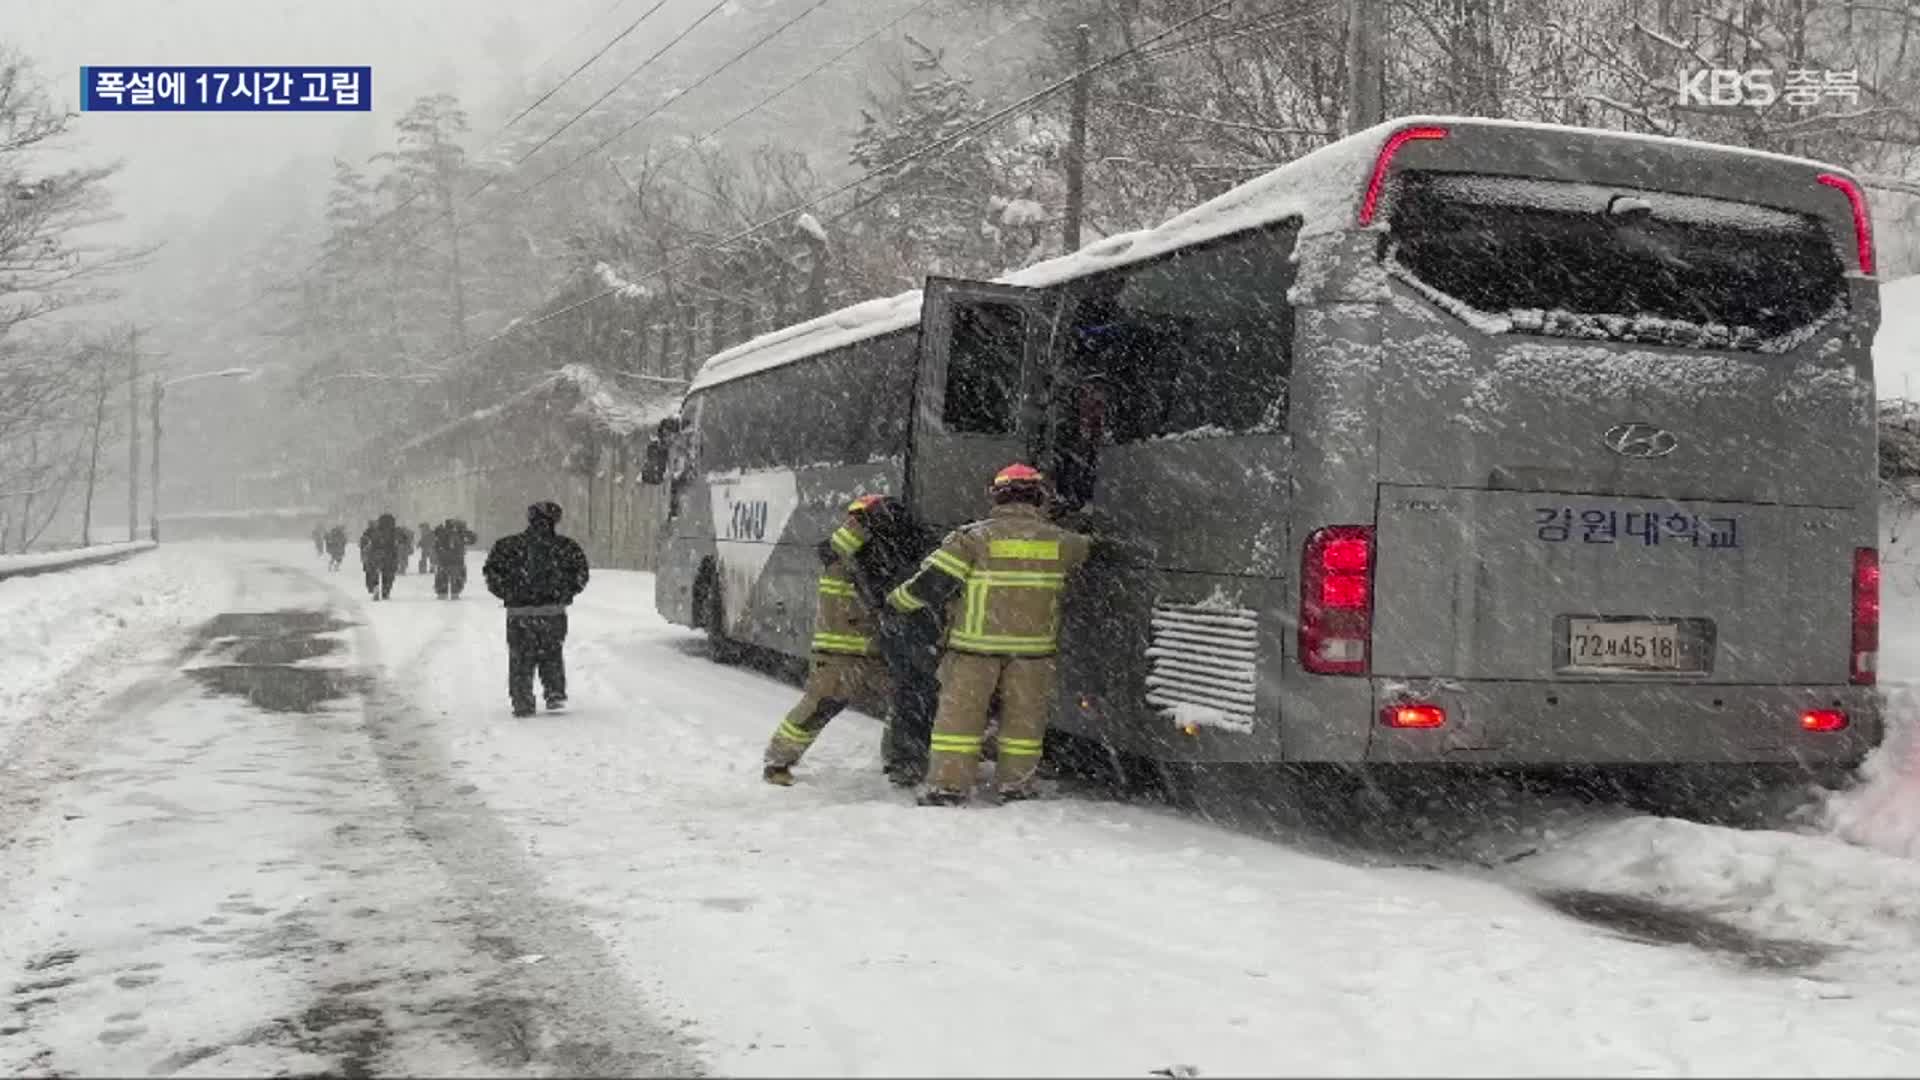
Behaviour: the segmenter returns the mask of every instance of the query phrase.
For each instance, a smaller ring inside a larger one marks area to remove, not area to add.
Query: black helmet
[[[527,514],[530,525],[543,525],[549,527],[556,526],[562,518],[563,512],[561,507],[556,503],[549,500],[529,505]]]

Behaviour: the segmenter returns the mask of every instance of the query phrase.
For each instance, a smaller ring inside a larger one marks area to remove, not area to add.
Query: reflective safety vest
[[[848,563],[865,542],[865,528],[856,516],[850,515],[829,539],[836,558],[819,577],[811,650],[816,653],[870,655],[874,652],[871,637],[871,616],[859,599],[855,586],[846,576]]]
[[[935,604],[947,605],[947,648],[957,652],[1009,656],[1051,656],[1058,651],[1061,602],[1068,576],[1088,558],[1089,538],[1049,522],[1038,507],[1008,503],[994,508],[988,519],[955,531],[923,563],[920,571],[889,595],[888,604],[904,613]]]

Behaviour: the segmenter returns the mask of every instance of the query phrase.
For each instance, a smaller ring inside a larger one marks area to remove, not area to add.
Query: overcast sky
[[[297,154],[363,157],[416,95],[445,89],[474,102],[486,100],[505,36],[528,69],[560,50],[544,69],[556,80],[643,7],[613,0],[231,0],[0,0],[0,41],[22,50],[33,60],[59,102],[76,107],[82,65],[372,65],[375,83],[374,114],[139,114],[87,113],[76,119],[74,148],[90,158],[123,159],[127,167],[116,183],[117,203],[130,233],[154,240],[160,224],[177,215],[198,219],[245,179],[271,173]]]

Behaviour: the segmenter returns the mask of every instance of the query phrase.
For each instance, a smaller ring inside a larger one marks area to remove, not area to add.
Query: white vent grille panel
[[[1253,610],[1239,608],[1161,603],[1154,608],[1148,651],[1147,702],[1177,723],[1246,732],[1254,728],[1259,619]]]

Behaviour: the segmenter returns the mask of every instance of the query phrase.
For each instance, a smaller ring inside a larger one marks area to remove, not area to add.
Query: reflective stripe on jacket
[[[811,650],[816,653],[871,655],[874,650],[871,634],[872,617],[860,600],[855,586],[847,577],[847,563],[865,542],[865,529],[855,516],[849,515],[846,520],[831,536],[830,543],[835,557],[819,577]]]
[[[957,530],[923,562],[920,571],[889,595],[890,606],[907,613],[936,603],[947,605],[947,647],[956,652],[1011,656],[1051,656],[1058,650],[1061,601],[1068,576],[1087,559],[1090,539],[1048,521],[1039,508],[1018,504],[996,506],[987,520]]]

